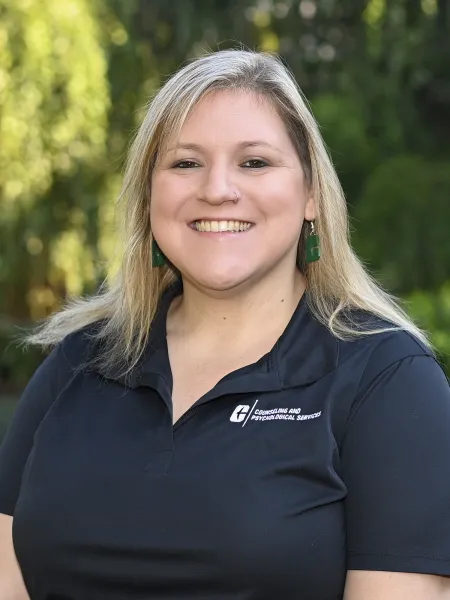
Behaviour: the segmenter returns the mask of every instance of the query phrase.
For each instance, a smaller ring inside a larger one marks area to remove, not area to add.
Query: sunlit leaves
[[[96,2],[87,0],[0,0],[0,252],[3,258],[0,267],[0,286],[8,285],[8,293],[1,295],[0,309],[19,316],[29,313],[34,318],[43,317],[67,293],[80,293],[88,280],[93,280],[93,244],[85,237],[93,223],[75,221],[77,212],[93,218],[96,212],[85,210],[86,173],[95,171],[105,159],[109,104],[109,87],[107,79],[107,60],[102,44],[101,24],[95,11]],[[118,43],[122,43],[124,34],[118,25],[110,35]]]
[[[70,174],[79,162],[96,160],[104,151],[109,91],[106,79],[107,64],[99,41],[98,27],[89,0],[0,0],[1,19],[0,24],[0,126],[2,142],[0,146],[0,197],[1,207],[0,220],[11,219],[25,203],[33,202],[50,187],[55,174]]]
[[[437,0],[421,0],[421,4],[423,12],[428,16],[432,16],[436,15],[438,6],[437,4]]]
[[[261,35],[260,44],[261,50],[269,52],[278,52],[280,48],[280,42],[278,37],[275,33],[268,31],[264,31]]]
[[[39,318],[56,309],[65,295],[81,293],[95,286],[117,248],[114,228],[114,203],[121,181],[120,169],[128,141],[141,118],[145,101],[185,59],[206,51],[243,44],[251,48],[281,52],[308,97],[329,146],[349,201],[358,249],[390,289],[406,295],[421,285],[428,290],[412,297],[413,309],[439,312],[442,306],[434,303],[433,288],[440,289],[450,270],[447,229],[450,185],[445,158],[448,153],[448,34],[445,29],[446,18],[437,0],[188,0],[0,0],[0,311],[16,318]],[[425,316],[437,339],[445,327]],[[433,159],[405,156],[400,153],[416,153]]]
[[[92,281],[94,277],[92,254],[88,246],[86,246],[84,237],[78,228],[74,228],[63,232],[55,237],[51,244],[51,258],[49,276],[50,283],[57,287],[62,279],[65,283],[66,293],[70,296],[83,294],[84,281]]]
[[[370,0],[363,14],[363,17],[367,24],[373,27],[378,26],[381,22],[384,16],[386,9],[386,0]]]

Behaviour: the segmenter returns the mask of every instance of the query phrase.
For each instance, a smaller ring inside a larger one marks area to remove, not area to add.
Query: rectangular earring
[[[312,220],[310,223],[310,232],[306,240],[306,263],[308,264],[316,261],[320,259],[321,254],[320,245],[320,240],[319,236],[315,231],[314,223]]]
[[[163,254],[154,238],[153,237],[152,244],[152,266],[155,267],[161,267],[165,265],[166,263],[166,258],[164,254]]]

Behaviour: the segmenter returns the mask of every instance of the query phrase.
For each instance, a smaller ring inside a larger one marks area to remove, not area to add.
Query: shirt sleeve
[[[57,346],[39,367],[29,382],[17,405],[0,447],[0,513],[13,515],[20,489],[23,469],[33,446],[34,435],[40,423],[48,411],[58,392],[61,371],[61,367],[66,361],[61,355],[60,346]]]
[[[450,392],[449,383],[440,366],[432,356],[423,355],[404,358],[384,369],[359,397],[350,416],[341,449],[342,476],[348,491],[345,503],[347,534],[347,569],[406,572],[450,575]]]

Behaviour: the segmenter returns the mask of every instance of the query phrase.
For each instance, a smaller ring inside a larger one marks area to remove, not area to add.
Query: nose
[[[199,199],[211,205],[220,205],[227,202],[237,202],[239,198],[236,187],[231,180],[231,176],[226,166],[221,166],[217,165],[205,170],[204,180],[199,193]]]

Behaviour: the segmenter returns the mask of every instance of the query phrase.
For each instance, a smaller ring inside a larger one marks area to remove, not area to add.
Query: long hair
[[[338,338],[347,339],[393,329],[405,329],[428,345],[427,337],[408,317],[394,298],[382,289],[366,271],[350,246],[348,214],[344,194],[317,124],[294,77],[276,55],[245,50],[227,50],[210,53],[187,64],[169,79],[149,103],[146,115],[131,145],[118,204],[124,247],[119,272],[110,282],[105,281],[97,294],[87,298],[72,299],[58,312],[50,317],[25,339],[27,343],[50,347],[57,344],[68,334],[94,322],[99,322],[92,335],[102,342],[102,350],[97,359],[102,367],[118,369],[126,375],[142,356],[162,293],[178,277],[171,266],[152,268],[152,233],[150,219],[150,183],[153,169],[159,154],[163,152],[170,134],[177,133],[198,102],[209,92],[221,90],[245,90],[268,99],[277,110],[299,155],[308,182],[312,187],[317,213],[315,225],[321,241],[322,255],[319,261],[309,264],[305,263],[305,226],[301,232],[298,254],[298,265],[307,280],[309,306],[312,314]],[[358,325],[347,317],[353,308],[363,310],[392,324],[383,329]]]

